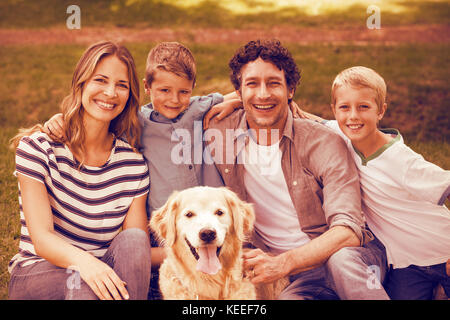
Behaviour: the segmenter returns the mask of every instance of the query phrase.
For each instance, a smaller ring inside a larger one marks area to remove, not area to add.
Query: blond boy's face
[[[365,142],[370,143],[371,139],[370,139],[377,131],[377,124],[382,118],[386,109],[386,104],[384,104],[380,111],[376,102],[374,89],[355,87],[349,85],[345,85],[335,89],[335,94],[336,102],[332,109],[340,128],[345,135],[351,140],[353,144],[360,144]]]
[[[158,112],[169,119],[174,119],[182,112],[188,108],[193,87],[193,81],[179,76],[171,72],[163,70],[156,70],[153,81],[150,85],[146,84],[144,79],[145,92],[149,94],[154,110]]]

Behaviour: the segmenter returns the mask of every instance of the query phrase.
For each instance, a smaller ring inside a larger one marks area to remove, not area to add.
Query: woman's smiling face
[[[82,94],[82,105],[85,111],[84,117],[86,121],[89,118],[98,121],[105,122],[109,122],[119,115],[125,107],[130,93],[130,85],[128,75],[128,70],[127,65],[114,55],[101,58],[89,80],[85,83]]]

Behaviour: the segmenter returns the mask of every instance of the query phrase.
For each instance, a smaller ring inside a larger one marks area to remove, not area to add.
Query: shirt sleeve
[[[409,148],[411,155],[405,165],[407,168],[403,180],[403,184],[406,190],[415,198],[422,201],[425,201],[440,205],[443,205],[450,192],[450,170],[445,170],[434,164],[425,160],[421,155],[416,153]]]
[[[308,137],[311,141],[313,147],[309,153],[309,163],[311,168],[315,174],[320,180],[323,186],[323,208],[327,223],[330,228],[338,225],[349,227],[358,237],[361,245],[368,241],[372,238],[365,228],[365,224],[361,209],[361,201],[359,177],[356,167],[345,143],[338,135],[332,132],[313,132]],[[319,144],[322,145],[319,149]]]
[[[45,184],[45,179],[49,174],[49,161],[48,150],[51,149],[45,147],[43,141],[36,138],[27,137],[23,137],[20,141],[16,151],[15,159],[16,165],[14,173],[15,177],[19,173]]]
[[[190,103],[191,107],[195,113],[201,117],[202,117],[209,111],[211,107],[224,101],[224,98],[222,94],[218,93],[211,93],[211,94],[204,96],[200,96],[192,97]]]
[[[142,178],[136,190],[135,197],[136,198],[145,194],[149,193],[150,189],[150,180],[148,167],[145,161],[142,167]]]

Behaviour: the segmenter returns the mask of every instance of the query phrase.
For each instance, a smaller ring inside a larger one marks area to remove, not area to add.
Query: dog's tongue
[[[221,269],[221,265],[216,253],[218,247],[209,245],[202,247],[198,248],[199,259],[198,260],[196,269],[205,273],[213,275],[217,273]]]

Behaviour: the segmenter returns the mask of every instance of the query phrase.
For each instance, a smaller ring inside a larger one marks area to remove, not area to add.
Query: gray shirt
[[[166,201],[173,191],[202,185],[216,187],[223,186],[222,180],[214,164],[206,164],[203,157],[203,134],[202,121],[204,116],[213,105],[223,102],[223,96],[217,92],[209,95],[192,97],[188,108],[175,119],[168,119],[154,110],[151,103],[141,107],[139,117],[142,124],[142,137],[141,141],[142,147],[141,151],[148,165],[150,176],[150,192],[147,201],[147,214],[150,215],[152,211],[161,207]]]

